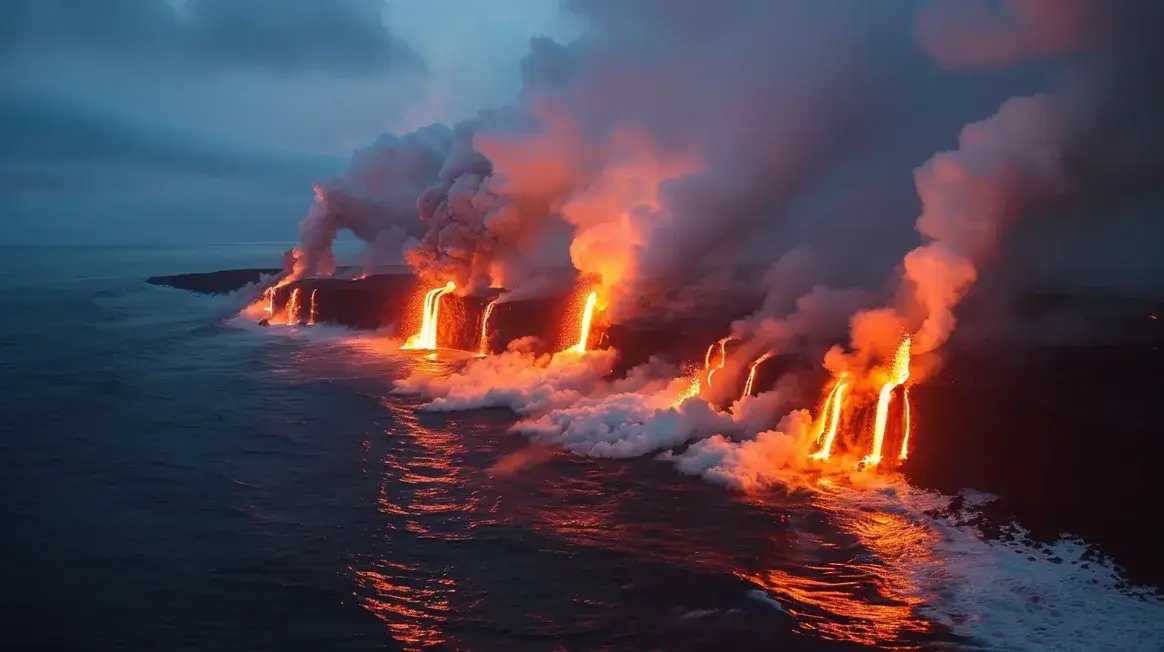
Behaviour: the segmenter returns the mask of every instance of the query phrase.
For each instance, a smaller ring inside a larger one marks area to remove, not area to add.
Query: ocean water
[[[391,395],[392,381],[416,370],[439,374],[456,370],[464,358],[378,353],[368,339],[336,328],[255,328],[234,318],[247,296],[204,297],[144,284],[147,275],[275,264],[286,244],[174,248],[8,248],[0,258],[0,515],[0,644],[12,650],[638,650],[854,650],[858,649],[1107,650],[1158,652],[1164,645],[1164,603],[1147,589],[1126,586],[1108,565],[1089,559],[1085,542],[1063,541],[1047,547],[983,541],[976,531],[936,515],[949,498],[919,491],[896,479],[875,490],[823,489],[812,494],[774,490],[747,495],[704,483],[654,459],[598,460],[575,456],[509,432],[516,417],[500,409],[438,414],[416,410],[419,401]]]

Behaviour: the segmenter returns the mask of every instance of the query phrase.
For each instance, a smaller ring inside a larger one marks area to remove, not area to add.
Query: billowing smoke
[[[1135,270],[1134,258],[1144,258],[1164,243],[1156,217],[1164,201],[1164,94],[1159,85],[1150,81],[1164,64],[1164,47],[1159,36],[1164,26],[1164,4],[1150,0],[1010,0],[988,3],[969,0],[933,0],[921,14],[918,24],[920,44],[946,68],[998,69],[1032,59],[1059,59],[1066,67],[1051,89],[1060,139],[1057,164],[1071,203],[1054,205],[1055,224],[1042,232],[1059,231],[1064,241],[1088,242],[1060,258],[1060,276],[1079,278],[1081,271],[1107,267],[1107,274],[1090,282],[1142,286],[1117,270]],[[1101,242],[1127,242],[1116,251]]]
[[[537,37],[521,67],[523,89],[511,107],[483,112],[453,128],[435,125],[401,137],[387,135],[355,154],[344,174],[319,184],[317,204],[302,223],[297,273],[327,273],[333,266],[329,242],[344,228],[369,244],[370,258],[391,257],[404,247],[408,262],[431,283],[451,279],[465,292],[491,285],[520,290],[531,276],[531,256],[550,232],[570,231],[569,263],[604,289],[608,319],[626,317],[638,296],[658,297],[695,264],[737,262],[741,251],[781,254],[807,232],[824,241],[814,275],[893,249],[895,231],[858,224],[863,215],[813,213],[824,190],[858,202],[853,178],[886,160],[873,150],[923,151],[914,132],[949,135],[969,118],[982,119],[988,91],[965,97],[949,93],[949,77],[934,77],[922,49],[945,68],[997,69],[1032,59],[1070,58],[1066,85],[1052,95],[1007,103],[997,117],[967,129],[956,151],[936,158],[917,174],[918,193],[924,205],[919,229],[928,246],[909,255],[904,275],[920,286],[896,308],[905,322],[921,316],[926,325],[922,348],[938,346],[948,334],[953,307],[972,281],[966,278],[996,244],[963,243],[945,215],[955,203],[942,193],[972,192],[948,177],[956,167],[992,200],[971,197],[977,207],[1000,214],[971,219],[1006,226],[1020,207],[986,205],[1039,195],[1015,185],[1045,183],[1016,150],[1050,138],[1024,131],[1013,144],[991,145],[989,129],[1008,130],[1008,140],[1040,111],[1054,112],[1045,128],[1061,131],[1054,167],[1073,193],[1124,202],[1159,187],[1160,151],[1143,145],[1160,130],[1160,91],[1137,75],[1153,71],[1161,48],[1152,34],[1160,12],[1150,0],[943,0],[895,5],[870,12],[853,0],[806,3],[775,0],[648,0],[630,3],[607,0],[571,0],[564,5],[587,23],[583,36],[567,45]],[[852,238],[870,238],[856,257],[830,255]],[[823,281],[816,277],[791,295],[798,298]],[[992,146],[1005,161],[987,162]],[[949,277],[936,283],[932,271]]]
[[[1084,206],[1092,223],[1108,219],[1123,205],[1159,195],[1164,147],[1160,145],[1164,122],[1160,94],[1134,77],[1160,61],[1161,48],[1146,25],[1161,26],[1159,5],[1135,0],[1104,2],[1097,0],[1009,0],[1000,4],[967,0],[935,0],[919,16],[920,43],[946,67],[997,68],[1031,59],[1073,54],[1082,58],[1069,69],[1069,84],[1055,92],[1009,99],[993,116],[962,128],[957,150],[939,153],[915,171],[915,183],[923,209],[915,227],[925,243],[904,256],[900,294],[892,307],[858,313],[851,322],[853,355],[834,350],[825,363],[835,372],[888,357],[904,332],[914,333],[913,352],[920,355],[942,347],[956,327],[955,310],[979,277],[982,266],[999,252],[1002,237],[1018,218],[1070,213],[1072,203]]]
[[[452,129],[436,126],[402,137],[386,136],[356,155],[343,176],[320,184],[321,198],[304,223],[300,256],[305,273],[326,273],[332,265],[327,243],[343,228],[384,249],[412,234],[419,241],[406,256],[422,275],[457,281],[462,288],[520,284],[540,237],[562,223],[573,230],[569,262],[601,284],[617,316],[631,297],[681,274],[688,266],[731,253],[757,225],[782,220],[790,205],[863,143],[880,116],[884,92],[876,81],[906,79],[905,73],[880,62],[879,54],[899,51],[906,38],[898,10],[871,16],[840,0],[812,3],[735,0],[714,4],[685,0],[626,3],[574,0],[566,5],[589,25],[585,35],[569,45],[536,38],[522,67],[524,88],[513,108],[481,114]]]
[[[329,274],[335,270],[331,245],[340,230],[347,229],[363,241],[383,249],[398,237],[402,245],[405,233],[417,231],[417,199],[438,177],[453,149],[453,133],[443,125],[434,125],[402,137],[385,134],[370,146],[356,151],[346,169],[339,176],[317,183],[315,189],[316,200],[299,225],[300,241],[294,275]]]

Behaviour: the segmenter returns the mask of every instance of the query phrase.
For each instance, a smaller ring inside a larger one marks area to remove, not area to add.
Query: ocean
[[[1129,586],[1083,542],[990,541],[944,514],[950,498],[917,490],[898,478],[874,489],[737,492],[680,473],[651,455],[625,461],[581,457],[510,432],[516,416],[498,409],[439,413],[418,410],[422,400],[392,394],[392,381],[416,372],[447,374],[464,364],[464,356],[412,356],[380,351],[373,338],[336,328],[257,327],[235,317],[250,295],[208,297],[145,284],[150,275],[278,265],[285,243],[191,247],[3,248],[0,258],[0,574],[0,640],[6,650],[525,650],[1056,650],[1156,652],[1164,648],[1164,601],[1149,588]]]

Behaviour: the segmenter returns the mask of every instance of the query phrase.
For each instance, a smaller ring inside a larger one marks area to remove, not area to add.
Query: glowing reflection
[[[921,613],[926,601],[926,591],[918,578],[940,572],[944,564],[933,552],[941,535],[930,525],[889,509],[853,505],[853,491],[834,487],[832,483],[819,483],[818,501],[844,533],[853,538],[852,545],[842,547],[818,541],[820,548],[833,548],[831,558],[796,568],[794,572],[782,569],[739,574],[777,597],[803,629],[829,639],[850,642],[885,650],[917,650],[923,647],[922,642],[935,633],[936,626]]]
[[[386,436],[407,438],[400,443],[403,455],[387,457],[378,505],[392,532],[387,540],[399,545],[430,540],[434,546],[441,541],[461,541],[469,538],[471,525],[465,515],[478,511],[477,498],[466,488],[471,470],[461,459],[465,452],[462,435],[422,427],[413,409],[385,401],[397,424]],[[407,650],[429,649],[454,643],[447,626],[459,610],[457,602],[459,583],[452,570],[391,561],[394,553],[390,549],[382,559],[377,556],[353,571],[357,583],[365,594],[360,604],[382,620],[393,638]]]

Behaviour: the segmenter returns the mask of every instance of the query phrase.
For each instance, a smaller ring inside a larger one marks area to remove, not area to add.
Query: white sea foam
[[[1164,599],[1151,590],[1129,586],[1108,560],[1088,561],[1089,547],[1082,541],[1066,539],[1047,545],[1024,543],[1024,531],[1014,525],[1010,541],[986,541],[974,526],[956,524],[957,516],[933,516],[948,508],[951,498],[896,482],[873,491],[832,488],[818,495],[819,503],[836,516],[836,522],[852,532],[883,511],[906,516],[916,526],[929,554],[877,555],[879,562],[888,565],[891,572],[906,575],[924,594],[923,614],[949,628],[954,633],[971,638],[984,650],[1083,652],[1160,652],[1164,647]]]

